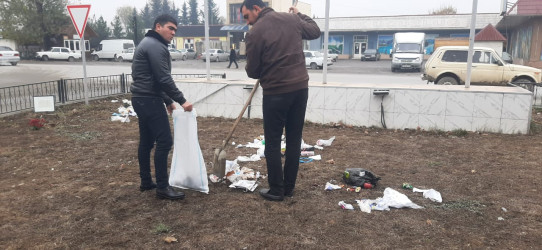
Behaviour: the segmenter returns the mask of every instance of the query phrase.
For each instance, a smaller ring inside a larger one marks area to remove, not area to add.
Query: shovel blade
[[[215,175],[219,178],[223,178],[225,176],[226,160],[227,155],[225,151],[226,150],[219,149],[215,149],[215,152],[213,160],[213,171]]]

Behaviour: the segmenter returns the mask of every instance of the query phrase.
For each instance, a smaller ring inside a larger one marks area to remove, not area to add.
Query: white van
[[[395,33],[393,43],[392,58],[391,71],[394,72],[399,69],[413,69],[419,72],[421,71],[424,54],[424,49],[425,33],[409,32],[405,32],[401,33]]]
[[[101,59],[116,59],[117,55],[128,49],[136,47],[133,40],[121,39],[114,39],[112,40],[102,40],[97,50],[91,53],[93,60],[97,61]]]

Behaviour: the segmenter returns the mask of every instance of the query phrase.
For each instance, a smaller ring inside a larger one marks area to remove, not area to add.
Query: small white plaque
[[[34,112],[54,112],[55,110],[55,101],[54,96],[34,96]]]

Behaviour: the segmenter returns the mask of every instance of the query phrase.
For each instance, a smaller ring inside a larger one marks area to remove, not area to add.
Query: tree
[[[191,22],[189,22],[188,13],[188,9],[186,3],[187,2],[183,3],[183,4],[181,12],[182,12],[180,19],[180,24],[183,25],[187,25]]]
[[[127,6],[123,6],[118,8],[117,9],[117,15],[118,17],[119,15],[122,26],[126,32],[127,37],[128,35],[128,34],[132,32],[131,25],[132,27],[133,19],[133,7]]]
[[[170,8],[168,0],[163,0],[162,7],[161,15],[162,14],[170,14],[171,12],[171,8]]]
[[[176,19],[178,21],[179,21],[180,11],[178,8],[177,9],[174,2],[170,12],[170,15]]]
[[[112,34],[114,38],[124,38],[125,36],[120,19],[121,18],[117,15],[116,15],[113,22],[111,22],[111,26],[113,27]]]
[[[214,1],[212,0],[208,0],[209,19],[209,23],[212,25],[213,24],[222,24],[220,17],[219,18],[220,12],[218,7]]]
[[[152,23],[161,13],[162,15],[162,0],[152,0],[151,3],[151,17]]]
[[[444,15],[457,14],[457,9],[454,7],[450,5],[448,6],[442,6],[438,9],[429,11],[429,14],[432,15]]]
[[[0,1],[0,27],[2,27],[2,35],[6,38],[14,39],[20,45],[40,45],[46,49],[58,43],[60,29],[71,24],[70,18],[67,14],[64,0],[50,0],[46,1],[38,0],[16,0],[6,1]]]
[[[198,12],[198,5],[197,0],[189,0],[189,9],[190,7],[189,14],[189,24],[192,25],[198,25],[200,24]]]
[[[141,10],[140,16],[142,20],[143,25],[142,29],[148,28],[152,28],[152,25],[154,21],[151,16],[151,12],[150,8],[148,4],[147,3],[142,11]]]
[[[97,38],[91,38],[90,41],[90,46],[93,48],[97,47],[100,42],[105,39],[108,39],[111,33],[111,31],[109,27],[108,28],[107,23],[101,15],[96,21],[94,17],[93,18],[89,20],[88,25],[90,27],[95,31],[98,36]]]

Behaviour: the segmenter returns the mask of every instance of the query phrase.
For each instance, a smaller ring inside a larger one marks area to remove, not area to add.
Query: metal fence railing
[[[0,88],[0,115],[7,114],[32,109],[34,108],[34,96],[54,96],[55,104],[60,104],[83,101],[85,100],[83,78],[74,78],[72,79],[63,79],[52,81],[13,86]],[[130,93],[130,87],[132,83],[132,79],[131,74],[122,74],[109,76],[87,77],[88,99],[95,99],[115,95]],[[172,74],[173,79],[194,78],[205,78],[207,74]],[[211,74],[211,78],[225,78],[225,74]]]

